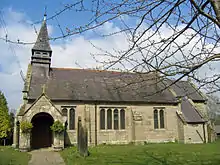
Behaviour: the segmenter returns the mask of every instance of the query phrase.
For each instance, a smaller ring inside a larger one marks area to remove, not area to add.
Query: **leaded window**
[[[164,111],[162,110],[160,110],[160,128],[164,128]]]
[[[154,115],[154,129],[164,129],[165,128],[165,124],[164,119],[165,121],[164,117],[165,119],[164,113],[164,109],[158,108],[156,109],[155,109],[153,113]]]
[[[67,116],[68,112],[69,111],[65,108],[62,109],[62,114],[63,116]]]
[[[107,111],[107,129],[112,129],[112,111],[113,110],[109,109]]]
[[[119,123],[118,114],[118,109],[115,109],[114,112],[114,128],[115,130],[119,129],[119,125],[118,127]]]
[[[100,110],[100,128],[101,130],[105,129],[110,130],[114,129],[115,130],[121,129],[125,129],[125,109],[111,108],[106,108],[108,109],[102,108]]]
[[[158,129],[159,128],[158,125],[159,127],[158,120],[158,110],[155,109],[154,112],[154,129]]]
[[[100,112],[100,129],[105,129],[105,109],[101,109]]]
[[[120,111],[120,129],[125,129],[125,111],[126,110],[122,109]]]
[[[69,130],[74,130],[75,128],[75,110],[76,109],[72,108],[70,109],[69,110]]]

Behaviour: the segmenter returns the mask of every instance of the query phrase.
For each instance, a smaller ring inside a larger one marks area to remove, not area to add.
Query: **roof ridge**
[[[191,99],[187,97],[185,100],[185,101],[189,102],[189,103],[193,108],[197,114],[201,117],[202,120],[204,120],[204,119],[201,113],[200,112],[197,108],[192,100],[193,99]]]
[[[115,73],[119,74],[122,73],[135,74],[133,75],[138,74],[143,74],[141,75],[145,74],[147,74],[146,73],[136,72],[123,71],[109,70],[94,69],[90,68],[76,68],[64,67],[60,68],[56,67],[51,67],[52,71],[53,69],[58,70],[81,70],[93,72],[102,72]],[[153,74],[152,75],[156,73],[154,71],[150,71],[152,72],[147,73],[149,75],[149,74]]]
[[[92,71],[97,72],[105,72],[120,73],[127,73],[134,74],[136,73],[123,71],[108,70],[103,70],[88,68],[70,68],[68,67],[64,68],[66,67],[61,68],[53,67],[50,69],[54,70],[52,69],[61,70],[81,70],[90,71],[94,72]]]

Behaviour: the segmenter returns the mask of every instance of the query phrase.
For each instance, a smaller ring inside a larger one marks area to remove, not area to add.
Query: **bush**
[[[53,132],[58,133],[62,133],[65,129],[64,125],[59,121],[55,121],[51,127],[50,127]]]
[[[31,122],[26,121],[22,121],[20,124],[20,128],[23,134],[24,133],[30,133],[32,128],[33,128],[33,126]]]

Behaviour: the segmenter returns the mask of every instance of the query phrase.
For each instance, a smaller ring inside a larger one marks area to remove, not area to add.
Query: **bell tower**
[[[32,49],[31,64],[33,66],[38,66],[50,68],[51,62],[52,50],[50,46],[48,33],[46,21],[46,14],[44,14],[44,19],[41,26],[37,39],[37,40],[34,45]]]

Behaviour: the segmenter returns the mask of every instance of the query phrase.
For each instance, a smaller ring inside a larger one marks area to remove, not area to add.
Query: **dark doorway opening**
[[[33,117],[31,123],[32,121],[33,126],[31,140],[31,147],[34,149],[44,148],[47,147],[51,147],[53,140],[52,141],[53,137],[52,132],[50,128],[50,127],[53,123],[54,122],[53,118],[50,114],[42,112],[37,114]]]

